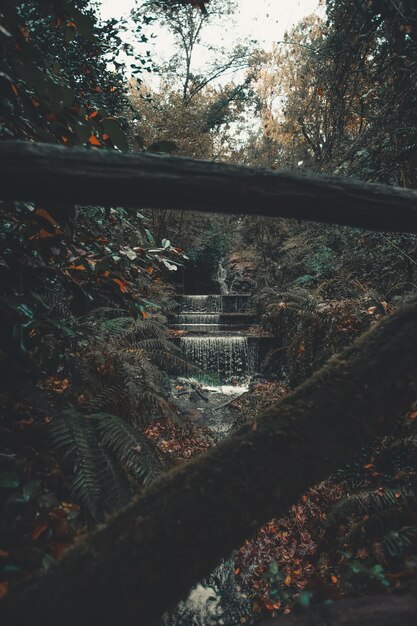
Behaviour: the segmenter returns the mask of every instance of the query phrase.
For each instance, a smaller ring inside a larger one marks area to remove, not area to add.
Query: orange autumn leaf
[[[143,319],[144,317],[144,319],[148,318],[148,313],[147,313],[144,311],[140,311],[140,313]]]
[[[19,424],[24,425],[32,425],[34,423],[34,419],[32,418],[27,418],[19,420]]]
[[[6,581],[2,581],[4,582],[0,582],[0,599],[4,598],[7,594],[9,589],[9,583]]]
[[[98,115],[98,111],[93,111],[90,115],[90,119],[92,119],[96,117]]]
[[[31,536],[34,541],[38,539],[43,532],[48,529],[48,523],[44,522],[39,522],[35,527],[33,531],[32,532]]]
[[[48,221],[49,223],[55,227],[59,227],[59,225],[55,219],[49,214],[49,212],[42,208],[37,208],[35,211],[35,215],[42,217]]]
[[[101,145],[98,139],[92,134],[91,136],[90,134],[89,143],[92,145],[99,146]]]
[[[16,85],[14,84],[13,83],[11,87],[13,92],[15,96],[19,96],[19,93]]]
[[[337,576],[333,575],[331,577],[331,581],[333,584],[337,584],[338,583],[338,579]]]
[[[107,141],[109,139],[109,135],[106,133],[104,133],[102,137],[104,141]]]
[[[29,237],[29,240],[42,239],[50,238],[55,236],[55,234],[48,231],[44,229],[40,229],[40,231],[36,234]]]
[[[266,602],[265,604],[265,608],[272,611],[272,610],[276,610],[280,608],[281,607],[281,603],[279,602]]]
[[[56,236],[55,235],[54,233],[50,233],[50,232],[44,229],[40,229],[38,236],[39,239],[44,239],[52,237]]]
[[[112,278],[113,281],[118,285],[121,292],[123,293],[128,292],[127,283],[124,281],[120,279],[116,278]]]
[[[61,138],[62,142],[66,144],[67,142],[68,144],[68,138],[64,136],[61,136]]]
[[[80,264],[81,265],[72,265],[68,267],[68,269],[81,271],[85,271],[86,269],[86,267],[85,266]]]

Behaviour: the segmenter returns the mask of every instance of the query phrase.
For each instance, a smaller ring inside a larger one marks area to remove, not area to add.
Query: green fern
[[[327,527],[346,519],[350,519],[365,515],[369,515],[383,511],[391,507],[398,507],[401,500],[401,504],[409,501],[412,502],[416,500],[416,495],[413,489],[405,485],[381,488],[372,490],[366,489],[350,494],[335,504],[332,509],[328,517]]]
[[[118,465],[115,459],[110,452],[99,445],[99,450],[101,457],[101,462],[98,470],[102,484],[105,489],[105,506],[108,511],[115,511],[127,505],[131,498],[132,493],[127,476]]]
[[[131,476],[142,481],[146,485],[153,481],[158,475],[167,468],[148,440],[144,437],[134,428],[117,416],[105,413],[98,413],[91,416],[96,422],[102,444],[112,452],[118,460],[121,465],[129,472]]]
[[[325,534],[329,541],[336,535],[341,549],[355,555],[358,549],[366,547],[366,556],[363,561],[364,566],[371,567],[376,563],[386,566],[388,562],[396,562],[417,545],[417,529],[414,525],[417,502],[416,492],[411,485],[399,484],[375,488],[364,488],[359,491],[349,494],[333,506],[327,519]]]
[[[380,542],[380,546],[384,554],[392,561],[397,561],[402,558],[407,554],[414,552],[417,546],[417,525],[406,526],[397,530],[393,530],[384,535],[384,536]]]
[[[70,458],[74,464],[73,494],[96,521],[103,518],[103,508],[104,494],[103,487],[98,469],[100,465],[101,458],[94,425],[88,418],[71,409],[62,412],[51,424],[50,431],[53,444],[59,449],[64,449],[64,456]]]
[[[166,465],[148,440],[120,417],[107,413],[97,413],[85,416],[72,409],[67,409],[51,423],[50,433],[53,444],[64,453],[64,457],[72,460],[74,469],[73,494],[95,521],[101,521],[105,514],[126,505],[131,497],[131,491],[128,476],[132,477],[137,485],[147,485],[166,469]]]

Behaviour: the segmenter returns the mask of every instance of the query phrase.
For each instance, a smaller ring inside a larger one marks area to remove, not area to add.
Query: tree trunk
[[[51,202],[61,201],[109,206],[199,210],[209,212],[248,214],[302,219],[388,231],[417,232],[417,192],[410,190],[328,176],[268,170],[145,153],[122,153],[93,149],[68,148],[49,144],[12,141],[0,144],[0,169],[2,176],[0,199]]]
[[[267,520],[283,513],[309,486],[323,479],[348,461],[367,442],[388,430],[416,396],[417,364],[417,301],[413,301],[397,313],[385,319],[339,355],[333,358],[309,380],[266,412],[254,423],[247,423],[208,453],[164,475],[128,507],[109,519],[108,524],[80,542],[44,575],[23,587],[13,590],[5,601],[0,622],[8,625],[39,624],[43,626],[90,626],[93,622],[102,626],[152,624],[187,593],[191,585],[206,575]]]
[[[285,617],[281,616],[260,622],[258,626],[414,626],[417,622],[417,597],[416,592],[414,588],[414,594],[408,593],[404,595],[382,595],[340,600],[325,606],[316,607],[304,612],[294,613]]]

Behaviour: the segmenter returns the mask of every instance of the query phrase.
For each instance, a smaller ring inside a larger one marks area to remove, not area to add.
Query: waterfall
[[[220,313],[183,313],[176,316],[175,321],[176,325],[181,324],[191,325],[195,324],[200,325],[215,325],[219,324],[220,318]]]
[[[184,295],[182,298],[182,308],[183,312],[192,312],[196,313],[198,312],[205,313],[216,312],[220,312],[221,308],[221,295],[209,295]]]
[[[238,379],[249,375],[249,356],[248,341],[247,337],[235,335],[213,336],[185,336],[180,338],[180,346],[187,358],[198,365],[204,372],[209,373],[217,374],[220,380]]]
[[[225,268],[223,266],[221,262],[219,262],[218,270],[217,275],[217,280],[219,284],[221,294],[229,294],[229,288],[226,281],[227,276],[227,272]]]
[[[254,373],[257,367],[257,343],[253,336],[245,335],[245,330],[252,325],[255,317],[251,311],[251,297],[247,294],[227,294],[221,295],[209,294],[207,295],[185,295],[181,297],[181,311],[171,317],[171,327],[176,330],[185,331],[187,334],[178,338],[179,345],[187,359],[199,366],[204,373],[217,375],[220,382],[232,382],[241,381]]]

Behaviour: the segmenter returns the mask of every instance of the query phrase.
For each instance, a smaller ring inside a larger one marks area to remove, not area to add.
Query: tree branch
[[[121,153],[96,149],[69,148],[48,144],[34,144],[27,142],[9,141],[0,144],[0,169],[2,176],[0,199],[7,200],[46,201],[61,201],[109,206],[140,207],[198,210],[209,212],[247,214],[302,219],[381,230],[417,233],[417,191],[367,183],[349,179],[293,172],[277,171],[144,153]]]
[[[290,504],[295,502],[308,486],[316,483],[347,462],[366,443],[391,428],[400,413],[406,411],[416,394],[417,366],[417,301],[413,301],[397,313],[387,318],[338,356],[333,358],[308,381],[267,411],[254,423],[245,425],[206,454],[164,475],[139,498],[113,517],[90,537],[81,541],[44,575],[6,597],[0,622],[12,626],[40,623],[44,626],[86,626],[96,622],[102,626],[152,624],[188,592],[190,586],[206,575],[267,520],[283,513]]]

